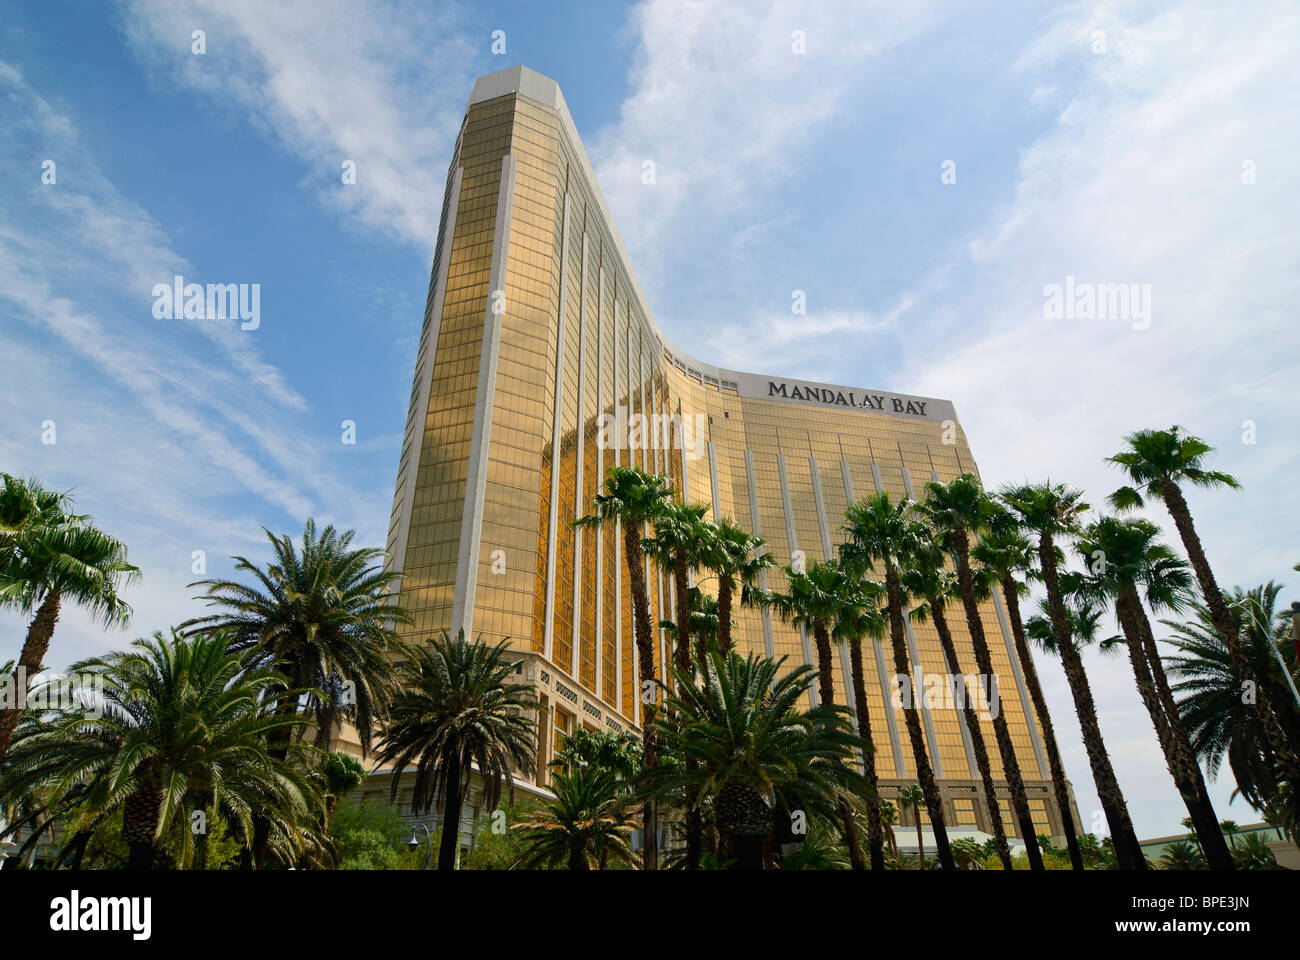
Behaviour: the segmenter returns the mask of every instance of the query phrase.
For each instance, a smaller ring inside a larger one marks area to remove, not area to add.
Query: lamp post
[[[426,836],[425,842],[426,852],[422,869],[428,871],[431,857],[431,834],[427,826],[421,823],[413,824],[412,836],[408,842],[408,848],[414,853],[420,846],[417,833],[417,829],[423,829]]]

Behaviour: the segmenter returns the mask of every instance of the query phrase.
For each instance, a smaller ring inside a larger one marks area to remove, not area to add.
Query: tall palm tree
[[[675,647],[677,668],[689,671],[691,664],[690,571],[699,565],[703,547],[706,541],[701,524],[710,507],[700,504],[672,503],[652,521],[652,535],[643,545],[647,553],[673,578],[676,614]]]
[[[999,509],[972,474],[962,474],[946,485],[936,480],[927,484],[927,498],[919,506],[920,512],[950,547],[955,561],[958,584],[977,667],[984,677],[993,678],[994,670],[978,604],[970,553],[972,540],[985,532]],[[1019,762],[1004,711],[998,702],[990,705],[995,735],[1016,818],[1019,824],[1031,869],[1044,870]]]
[[[736,588],[740,590],[739,603],[748,605],[758,600],[757,585],[762,573],[778,566],[775,558],[766,551],[766,540],[746,531],[729,518],[723,517],[707,529],[701,557],[702,565],[712,570],[718,579],[719,652],[725,657],[732,651],[732,611],[736,598]]]
[[[902,578],[904,588],[910,595],[924,600],[911,613],[919,623],[933,618],[950,677],[964,679],[965,673],[959,661],[945,611],[948,600],[959,595],[959,588],[955,574],[945,570],[945,555],[936,545],[916,550]],[[1012,870],[1012,860],[1006,835],[986,744],[976,708],[978,698],[966,685],[961,707],[964,714],[976,763],[984,788],[986,805],[998,855],[1005,869]]]
[[[1170,620],[1160,621],[1173,632],[1166,640],[1181,652],[1165,659],[1174,692],[1178,697],[1177,708],[1198,758],[1204,761],[1211,777],[1216,776],[1226,758],[1239,791],[1252,806],[1268,810],[1277,804],[1284,784],[1263,724],[1274,720],[1242,699],[1243,681],[1207,606],[1195,602],[1190,605],[1191,620],[1181,623]],[[1279,652],[1291,653],[1289,621],[1275,606],[1281,587],[1273,581],[1247,591],[1235,589],[1224,598],[1238,623],[1238,635],[1257,674],[1268,667]],[[1290,711],[1298,710],[1294,700],[1289,698],[1280,705]]]
[[[1001,507],[971,551],[971,556],[997,579],[1008,615],[1018,659],[1041,731],[1072,869],[1082,871],[1085,867],[1071,810],[1069,789],[1052,721],[1027,641],[1020,608],[1020,597],[1028,588],[1016,579],[1018,574],[1031,572],[1037,563],[1036,552],[1011,512]]]
[[[444,811],[437,869],[454,870],[463,803],[475,765],[482,783],[484,807],[491,809],[498,805],[503,789],[513,802],[514,769],[531,774],[535,765],[535,713],[539,704],[529,686],[511,681],[517,664],[502,656],[509,647],[508,639],[492,646],[480,637],[469,643],[461,631],[453,641],[445,630],[436,641],[412,651],[412,659],[400,668],[404,688],[394,697],[376,759],[377,767],[389,766],[392,771],[390,799],[395,802],[404,770],[415,765],[412,799],[413,812],[426,816],[436,803]]]
[[[827,706],[835,704],[832,650],[832,634],[840,620],[858,616],[860,610],[870,604],[869,593],[858,575],[847,570],[834,559],[822,561],[813,560],[802,571],[790,566],[781,569],[787,584],[787,593],[766,593],[762,601],[774,608],[784,621],[813,633],[817,652],[819,701]],[[862,871],[866,867],[857,835],[856,818],[847,798],[840,797],[838,805],[853,869]],[[870,839],[873,849],[883,849],[883,833]]]
[[[1103,811],[1107,819],[1120,869],[1145,870],[1146,864],[1126,804],[1101,734],[1095,703],[1079,651],[1073,637],[1059,570],[1060,553],[1055,540],[1071,538],[1079,531],[1079,517],[1089,509],[1081,491],[1062,484],[1048,483],[1015,485],[1003,488],[999,497],[1019,519],[1024,528],[1037,534],[1039,563],[1048,602],[1055,648],[1061,659],[1074,702],[1083,740]]]
[[[575,528],[599,530],[611,523],[621,527],[631,592],[635,637],[638,654],[638,680],[642,707],[643,767],[656,766],[658,758],[653,722],[657,709],[658,692],[654,654],[654,641],[646,581],[642,539],[647,527],[672,509],[670,481],[665,477],[649,474],[637,468],[613,467],[608,471],[601,492],[594,497],[594,513],[573,521]],[[656,817],[653,802],[648,801],[643,811],[643,869],[655,870],[658,864]]]
[[[48,721],[23,726],[16,738],[0,779],[0,797],[44,783],[60,794],[85,786],[74,824],[87,825],[120,808],[123,815],[122,837],[130,849],[128,869],[151,869],[164,838],[175,829],[181,838],[182,866],[190,865],[206,834],[192,832],[188,818],[197,810],[219,809],[244,838],[251,841],[253,812],[260,809],[275,824],[274,837],[293,848],[301,844],[301,821],[323,802],[300,765],[275,758],[265,744],[273,731],[302,724],[302,719],[267,710],[266,696],[283,685],[285,678],[265,668],[248,668],[225,633],[187,639],[175,631],[134,642],[131,650],[81,661],[70,668],[71,675],[81,678],[85,692],[77,705],[66,705]]]
[[[901,789],[899,796],[899,801],[904,811],[911,808],[916,829],[918,848],[919,869],[924,870],[926,866],[926,861],[920,813],[921,807],[927,803],[924,790],[918,784],[913,784]]]
[[[563,863],[571,870],[603,869],[609,858],[631,866],[635,859],[628,838],[632,822],[627,813],[628,800],[618,779],[612,771],[593,766],[575,766],[571,772],[554,774],[550,788],[555,797],[545,802],[541,809],[528,814],[514,827],[522,833],[523,855],[518,866],[523,868],[552,867]]]
[[[876,763],[874,739],[867,700],[862,642],[879,643],[887,630],[886,616],[881,609],[885,592],[884,585],[860,577],[858,587],[843,606],[836,622],[833,637],[838,643],[848,643],[850,655],[850,672],[858,735],[868,746],[862,752],[863,767],[870,792],[865,798],[868,821],[868,847],[872,870],[885,869],[884,848],[887,826],[882,812],[878,789],[878,773]]]
[[[1145,588],[1147,602],[1155,609],[1181,610],[1192,581],[1187,565],[1158,540],[1159,529],[1146,520],[1127,521],[1107,515],[1086,527],[1075,547],[1091,568],[1087,583],[1097,595],[1111,598],[1126,641],[1139,692],[1153,723],[1168,766],[1188,810],[1208,863],[1214,869],[1232,869],[1231,856],[1220,830],[1191,745],[1178,713],[1157,651],[1139,590]]]
[[[1184,484],[1207,488],[1240,488],[1238,480],[1225,472],[1207,469],[1205,463],[1214,449],[1202,440],[1186,433],[1182,427],[1175,425],[1166,430],[1139,430],[1124,438],[1128,448],[1106,460],[1127,472],[1130,483],[1114,492],[1108,500],[1118,510],[1142,506],[1146,497],[1163,501],[1174,522],[1197,579],[1204,602],[1224,640],[1238,674],[1257,683],[1260,709],[1274,712],[1274,723],[1266,724],[1266,731],[1281,731],[1272,748],[1292,781],[1300,779],[1300,721],[1292,720],[1277,706],[1289,695],[1275,668],[1256,675],[1236,633],[1236,623],[1228,608],[1207,559],[1182,489]]]
[[[655,722],[667,753],[696,760],[695,765],[677,763],[643,771],[643,787],[648,793],[685,795],[701,802],[711,799],[722,842],[737,869],[763,869],[763,844],[774,834],[774,816],[781,805],[827,819],[836,815],[837,799],[844,790],[864,790],[865,782],[851,768],[853,752],[865,745],[852,734],[847,708],[824,704],[801,710],[799,704],[813,683],[812,668],[804,664],[783,675],[778,675],[784,661],[732,653],[726,658],[713,654],[706,680],[697,687],[688,675],[680,674],[664,714]]]
[[[139,579],[139,569],[128,563],[125,545],[94,526],[91,517],[73,514],[70,495],[47,490],[35,478],[25,481],[4,473],[0,477],[0,606],[26,616],[32,616],[16,666],[5,682],[14,686],[15,706],[0,708],[0,759],[4,756],[19,721],[26,692],[35,676],[41,672],[64,598],[88,612],[94,620],[108,626],[125,626],[132,611],[118,591]]]
[[[900,577],[903,566],[926,542],[925,526],[911,517],[913,505],[908,499],[895,504],[884,490],[853,504],[847,509],[844,530],[847,539],[840,547],[840,558],[852,568],[863,571],[875,567],[884,574],[896,679],[911,677],[903,616],[905,599]],[[942,869],[954,871],[955,865],[947,835],[940,794],[926,750],[916,698],[911,698],[904,707],[904,715],[920,787],[925,794],[927,811],[935,834],[938,856]]]
[[[392,653],[409,653],[394,631],[396,625],[414,623],[408,612],[391,602],[401,574],[381,569],[382,551],[375,548],[352,548],[354,530],[339,534],[332,525],[318,531],[314,519],[307,520],[299,549],[288,535],[276,536],[265,530],[274,560],[263,568],[242,556],[235,557],[235,571],[249,575],[253,584],[223,579],[202,580],[189,586],[206,588],[200,596],[219,611],[181,624],[188,633],[234,632],[234,650],[245,653],[251,665],[272,667],[287,675],[289,688],[309,690],[301,709],[316,726],[316,747],[324,748],[344,716],[354,723],[364,755],[369,751],[373,732],[398,687]],[[299,711],[297,697],[281,698],[285,712]]]

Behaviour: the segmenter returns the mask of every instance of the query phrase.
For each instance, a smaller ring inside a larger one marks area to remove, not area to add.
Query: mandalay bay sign
[[[737,384],[740,395],[748,397],[796,402],[840,408],[855,409],[872,413],[935,421],[955,420],[955,411],[952,403],[946,400],[883,392],[815,382],[786,380],[749,374],[739,374]]]

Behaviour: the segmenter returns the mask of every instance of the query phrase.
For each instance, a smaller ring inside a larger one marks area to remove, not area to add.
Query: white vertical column
[[[552,448],[547,556],[546,592],[544,622],[544,659],[553,662],[553,641],[555,609],[558,511],[560,494],[560,475],[563,427],[563,402],[567,308],[567,288],[569,237],[569,196],[566,191],[562,203],[562,241],[555,377],[553,397]]]

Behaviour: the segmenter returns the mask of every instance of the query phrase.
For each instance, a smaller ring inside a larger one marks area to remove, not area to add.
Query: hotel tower
[[[632,612],[622,538],[611,528],[597,533],[574,530],[570,521],[589,512],[606,470],[633,465],[669,477],[689,500],[764,537],[780,561],[834,556],[846,506],[856,498],[887,489],[896,498],[921,494],[925,483],[977,470],[951,401],[730,370],[685,355],[668,341],[654,320],[557,83],[521,66],[478,78],[450,161],[386,546],[391,566],[403,574],[400,603],[413,614],[406,639],[419,642],[462,629],[467,637],[508,638],[522,676],[544,704],[535,788],[544,788],[546,763],[563,733],[579,728],[635,731],[640,720]],[[997,597],[981,606],[1005,712],[1040,833],[1062,834],[1041,735],[1016,657],[1005,611]],[[962,711],[933,705],[922,707],[924,739],[941,788],[950,829],[989,829],[982,787]],[[916,781],[903,712],[891,703],[892,657],[877,644],[867,643],[867,704],[853,704],[846,651],[837,654],[835,688],[857,709],[868,709],[876,739],[882,792],[895,797],[899,787]],[[759,609],[737,608],[734,613],[738,649],[786,658],[789,664],[816,663],[811,638]],[[930,624],[908,623],[906,636],[913,670],[947,674],[938,638]],[[673,616],[672,581],[648,567],[651,620]],[[672,422],[668,444],[654,428],[622,444],[609,428],[647,418],[650,424]],[[950,616],[963,669],[977,673],[963,616]],[[657,676],[669,654],[663,631],[658,631]],[[1008,799],[1002,806],[1009,836],[1017,834]],[[781,591],[779,571],[761,586]],[[993,774],[1001,782],[1001,760],[992,749]],[[986,713],[985,741],[996,742]],[[703,573],[699,585],[708,592],[713,584]]]

